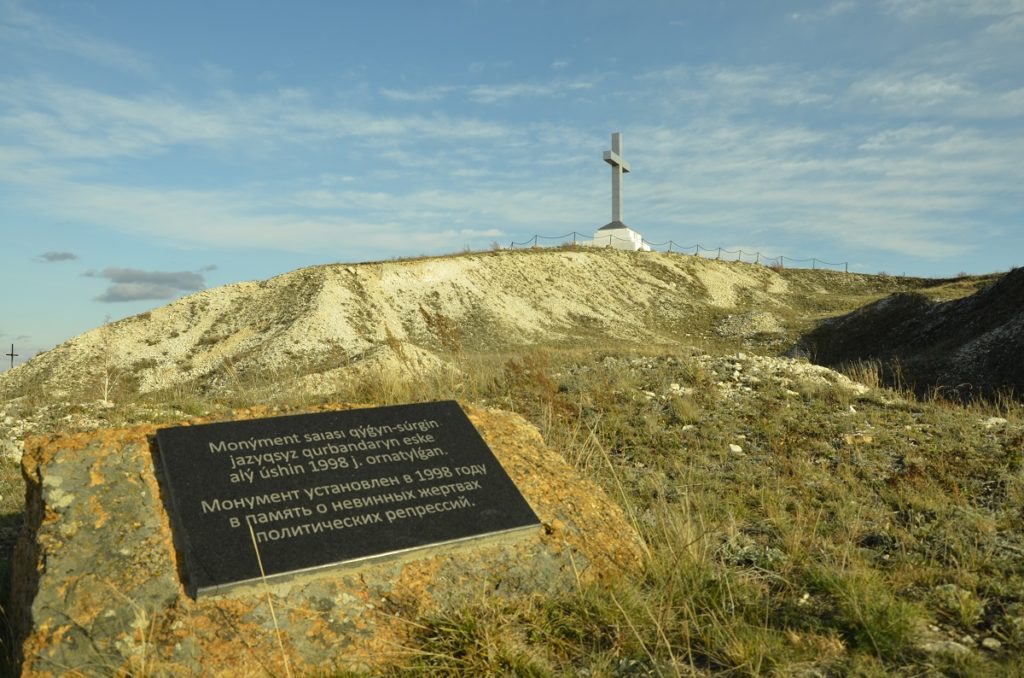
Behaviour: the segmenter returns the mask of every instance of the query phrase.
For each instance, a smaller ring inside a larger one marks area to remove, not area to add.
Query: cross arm
[[[621,168],[624,173],[630,172],[630,166],[628,162],[621,158],[618,154],[613,151],[605,151],[603,155],[603,160],[614,167],[617,166]]]

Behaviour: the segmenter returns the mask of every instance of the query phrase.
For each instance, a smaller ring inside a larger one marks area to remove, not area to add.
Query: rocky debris
[[[1008,425],[1008,420],[1002,417],[989,417],[981,422],[983,426],[987,429],[991,429]]]
[[[943,654],[957,656],[969,655],[971,652],[971,648],[967,646],[952,640],[931,640],[920,644],[920,649],[925,652],[931,654]]]
[[[677,370],[690,371],[694,369],[706,375],[707,383],[684,386],[677,382],[670,382],[658,391],[639,387],[634,393],[647,400],[667,400],[673,397],[693,395],[702,389],[706,394],[709,389],[719,396],[727,398],[738,398],[752,395],[755,391],[780,386],[786,395],[797,396],[801,393],[790,388],[812,386],[833,387],[854,395],[867,394],[871,389],[834,370],[810,363],[800,358],[761,356],[741,352],[730,355],[712,355],[691,350],[690,355],[681,357],[667,356],[629,358],[603,357],[601,367],[608,369],[621,368],[652,376]],[[570,374],[590,370],[588,366],[580,365],[570,369]]]
[[[939,303],[917,293],[899,293],[840,317],[829,320],[803,338],[803,343],[821,364],[833,366],[860,361],[877,361],[883,376],[890,385],[899,380],[923,393],[938,386],[944,393],[966,399],[978,395],[990,396],[1001,390],[1011,389],[1018,393],[1024,392],[1024,327],[1024,267],[1011,271],[994,283],[967,297]]]
[[[640,567],[643,545],[617,506],[595,485],[578,477],[558,453],[547,448],[535,429],[515,414],[467,407],[468,415],[543,523],[543,528],[508,539],[426,550],[403,559],[298,577],[264,588],[192,600],[186,593],[154,469],[149,439],[157,428],[152,425],[55,437],[36,437],[28,442],[22,466],[28,487],[26,523],[14,557],[11,619],[24,675],[123,675],[224,676],[284,674],[286,655],[292,671],[305,675],[355,670],[379,673],[403,659],[402,649],[417,627],[408,620],[475,601],[479,596],[524,597],[576,590],[581,582],[608,579]],[[236,413],[236,419],[266,415],[264,407]],[[276,611],[276,623],[268,605],[268,595]]]
[[[695,356],[695,362],[715,376],[718,388],[727,394],[738,391],[749,392],[768,384],[777,385],[787,389],[800,382],[835,387],[857,394],[863,394],[869,390],[867,386],[855,382],[844,375],[831,369],[810,363],[803,359],[762,356],[738,353],[731,357],[704,355]],[[794,391],[790,391],[794,395],[798,394]]]
[[[994,652],[1000,650],[1003,644],[997,639],[992,637],[984,637],[981,642],[981,646],[986,649]]]
[[[26,435],[32,432],[34,428],[34,423],[8,414],[8,408],[0,409],[0,461],[19,463],[22,457],[22,442]]]
[[[752,311],[747,313],[736,315],[730,314],[718,323],[716,331],[719,336],[730,338],[749,338],[761,335],[777,335],[785,333],[785,329],[777,316],[772,313],[764,311]]]

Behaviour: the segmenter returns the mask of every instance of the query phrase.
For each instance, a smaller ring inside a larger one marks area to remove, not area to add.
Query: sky
[[[459,252],[575,232],[587,235],[610,220],[610,167],[601,160],[613,131],[623,134],[623,155],[633,169],[624,178],[624,221],[651,242],[846,263],[850,271],[940,277],[1007,270],[1024,263],[1024,0],[866,0],[753,2],[749,0],[474,0],[331,2],[0,0],[0,347],[18,352],[15,365],[88,329],[154,308],[201,289],[277,275],[305,266]]]

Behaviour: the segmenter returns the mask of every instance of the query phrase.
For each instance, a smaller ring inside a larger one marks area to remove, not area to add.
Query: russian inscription
[[[257,549],[267,578],[394,555],[423,547],[533,527],[540,522],[456,401],[441,402],[290,416],[161,429],[157,433],[157,445],[178,544],[184,551],[189,587],[194,596],[215,593],[260,577]]]

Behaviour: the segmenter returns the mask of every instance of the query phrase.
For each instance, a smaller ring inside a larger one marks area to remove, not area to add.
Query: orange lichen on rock
[[[16,551],[13,565],[12,618],[25,676],[118,674],[241,676],[285,672],[278,631],[292,672],[312,674],[342,670],[379,672],[402,661],[416,628],[413,619],[495,595],[519,598],[575,589],[582,581],[599,580],[641,566],[643,546],[621,512],[596,485],[579,477],[558,453],[548,449],[537,431],[518,415],[466,406],[467,414],[539,518],[544,527],[462,544],[431,547],[396,558],[343,569],[331,569],[195,600],[188,595],[164,496],[153,466],[155,425],[53,438],[36,438],[26,443],[22,467],[27,483],[26,529]],[[234,420],[267,415],[270,411],[261,405],[233,415]],[[268,605],[268,595],[276,613],[277,630]],[[335,405],[319,409],[352,409],[353,405]]]

